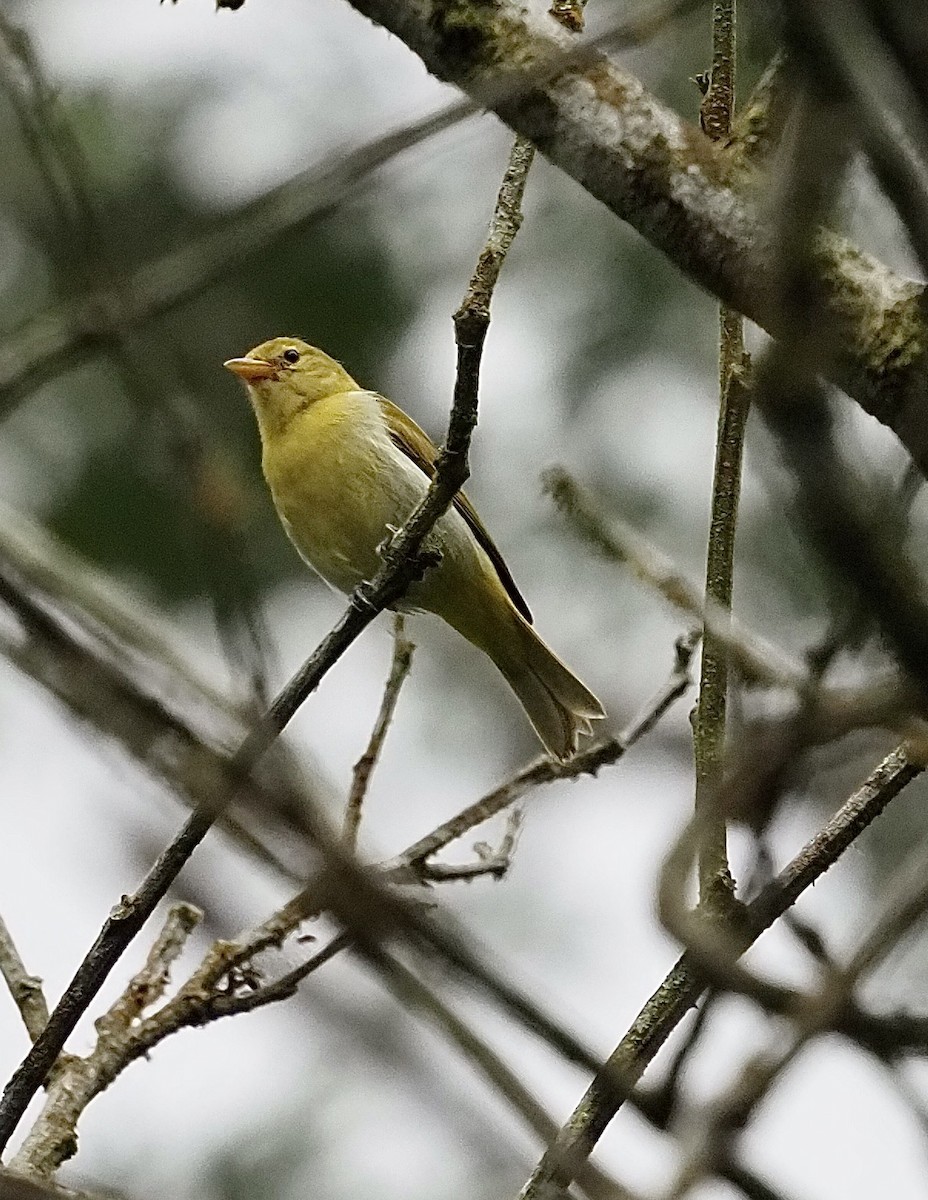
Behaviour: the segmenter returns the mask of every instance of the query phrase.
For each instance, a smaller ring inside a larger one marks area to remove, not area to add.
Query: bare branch
[[[522,1200],[543,1200],[557,1187],[566,1188],[628,1095],[615,1088],[614,1080],[624,1076],[633,1086],[688,1010],[695,1004],[707,984],[689,951],[681,957],[637,1017],[539,1163],[521,1195]],[[856,839],[924,768],[910,761],[903,746],[889,754],[825,826],[746,908],[745,920],[738,930],[730,930],[735,954],[741,954],[794,903],[804,891],[819,879]]]
[[[401,880],[417,873],[419,866],[446,846],[477,826],[511,806],[533,789],[547,783],[597,773],[603,766],[615,764],[641,737],[648,733],[673,704],[691,685],[689,667],[698,638],[693,634],[677,640],[674,667],[667,681],[641,714],[619,736],[588,747],[566,762],[544,758],[531,764],[505,783],[484,796],[411,846],[398,857],[385,863],[382,868],[386,877]]]
[[[799,663],[791,661],[787,655],[731,619],[729,614],[712,600],[708,602],[699,586],[681,573],[672,560],[651,544],[636,530],[612,514],[606,517],[599,505],[563,468],[553,467],[544,473],[544,487],[577,531],[606,559],[629,566],[637,578],[654,589],[672,606],[703,624],[728,651],[739,672],[748,680],[788,687],[802,687],[807,673]]]
[[[19,1011],[29,1036],[33,1042],[37,1039],[48,1020],[48,1010],[40,979],[28,972],[2,916],[0,916],[0,971]]]
[[[401,688],[410,670],[414,645],[404,637],[404,617],[398,613],[394,618],[394,648],[392,661],[381,704],[367,747],[353,769],[352,783],[346,808],[342,838],[350,848],[355,848],[362,813],[362,809],[371,776],[380,754],[384,740],[393,717]]]

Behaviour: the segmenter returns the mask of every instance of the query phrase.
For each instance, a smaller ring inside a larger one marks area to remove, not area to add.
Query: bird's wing
[[[435,475],[438,450],[427,434],[406,414],[387,399],[377,396],[393,443],[430,479]],[[532,623],[532,615],[511,574],[501,553],[494,543],[473,506],[463,491],[459,491],[454,498],[453,503],[494,565],[500,580],[514,605],[527,622]]]

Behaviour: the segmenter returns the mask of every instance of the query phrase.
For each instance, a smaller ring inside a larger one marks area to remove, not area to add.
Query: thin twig
[[[510,868],[523,818],[522,809],[514,809],[510,812],[504,836],[496,850],[483,841],[474,846],[476,860],[469,863],[454,864],[426,861],[421,863],[419,870],[420,877],[425,881],[439,882],[448,881],[468,881],[488,875],[498,880],[503,879]]]
[[[38,1038],[48,1021],[48,1011],[41,980],[28,972],[4,920],[0,916],[0,971],[19,1011],[29,1036],[33,1042]]]
[[[416,876],[420,865],[473,828],[508,808],[537,787],[560,780],[595,774],[603,767],[617,763],[631,747],[650,730],[691,685],[690,664],[699,635],[692,633],[677,640],[672,671],[658,693],[619,736],[587,747],[565,763],[545,757],[535,761],[502,785],[487,794],[408,848],[400,855],[384,864],[382,868],[387,878],[403,879]]]
[[[783,652],[734,621],[714,603],[707,604],[702,589],[678,569],[672,560],[651,544],[636,530],[613,514],[606,516],[593,497],[561,467],[553,467],[544,472],[544,487],[578,533],[606,559],[627,565],[638,579],[656,590],[670,605],[703,624],[728,651],[732,662],[746,680],[791,688],[802,688],[807,676],[805,669]]]
[[[731,611],[735,542],[745,430],[749,408],[749,394],[745,383],[746,363],[743,323],[741,315],[722,304],[719,313],[719,411],[705,585],[706,608],[713,604],[723,619]],[[695,806],[702,819],[698,859],[699,903],[708,912],[724,912],[735,891],[728,863],[726,820],[719,801],[725,743],[728,679],[728,653],[725,644],[707,627],[703,635],[699,693],[693,723],[696,784]],[[712,18],[713,58],[709,86],[701,108],[701,124],[708,136],[717,141],[729,138],[733,119],[735,87],[735,0],[714,0]]]
[[[346,809],[342,834],[345,845],[352,849],[356,846],[363,806],[372,773],[376,765],[389,727],[392,721],[401,688],[410,670],[414,645],[405,636],[403,615],[397,613],[394,618],[394,647],[391,665],[380,707],[366,749],[354,766],[352,782]]]

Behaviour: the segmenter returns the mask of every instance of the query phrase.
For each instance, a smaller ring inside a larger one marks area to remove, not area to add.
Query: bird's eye
[[[288,348],[282,355],[284,361],[290,364],[296,364],[300,358],[300,352],[295,348]]]

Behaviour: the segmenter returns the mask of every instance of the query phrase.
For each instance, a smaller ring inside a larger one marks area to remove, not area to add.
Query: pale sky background
[[[202,1198],[204,1164],[216,1151],[233,1151],[260,1163],[278,1125],[305,1130],[306,1164],[280,1199],[476,1197],[488,1155],[503,1182],[491,1195],[514,1198],[542,1148],[446,1044],[405,1012],[344,956],[308,981],[301,1001],[171,1038],[91,1106],[80,1126],[81,1150],[67,1176],[139,1197]],[[497,299],[486,357],[472,491],[531,601],[538,626],[606,702],[615,727],[624,725],[665,680],[681,623],[641,588],[579,551],[570,561],[551,556],[536,479],[554,458],[588,475],[606,467],[672,496],[665,546],[699,576],[714,436],[713,309],[705,300],[705,370],[697,373],[673,356],[670,330],[665,358],[645,357],[602,383],[572,426],[553,402],[561,360],[560,331],[569,326],[581,278],[569,243],[557,278],[535,263],[546,192],[573,195],[574,186],[540,163],[529,186],[526,223]],[[62,89],[96,87],[143,106],[168,92],[197,97],[175,140],[177,178],[207,208],[253,197],[328,153],[355,145],[452,98],[402,45],[338,0],[249,0],[239,13],[213,12],[207,0],[35,0],[17,10],[32,31],[49,75]],[[691,781],[673,751],[686,735],[686,701],[654,737],[598,780],[553,787],[532,797],[513,870],[505,882],[449,886],[441,897],[491,955],[510,963],[520,982],[605,1056],[676,957],[654,914],[654,880],[691,803]],[[0,665],[0,786],[5,818],[0,850],[0,908],[28,963],[57,998],[114,901],[140,876],[139,844],[157,846],[181,822],[184,812],[114,749],[104,753],[34,685]],[[449,401],[454,357],[449,317],[469,276],[505,159],[507,137],[494,119],[483,117],[403,157],[368,183],[398,265],[419,280],[424,302],[378,379],[371,381],[439,429]],[[928,1197],[925,1141],[887,1076],[865,1056],[834,1038],[805,1053],[766,1102],[745,1140],[753,1163],[795,1200],[871,1200],[891,1188],[895,1200]],[[373,853],[392,853],[508,775],[532,749],[527,737],[516,753],[471,683],[503,687],[467,646],[457,650],[469,667],[462,685],[428,648],[451,635],[419,621],[410,630],[420,649],[368,801],[363,844]],[[333,670],[286,735],[293,746],[312,748],[341,790],[368,734],[390,657],[389,624],[383,620]],[[534,1042],[465,998],[462,1003],[560,1120],[567,1116],[588,1081]],[[865,856],[854,848],[801,905],[836,948],[846,947],[871,914]],[[339,598],[291,584],[267,602],[283,680],[339,616]],[[601,1162],[649,1195],[671,1178],[672,1146],[625,1112],[602,1140]],[[189,877],[223,881],[224,900],[242,924],[253,924],[285,897],[275,884],[213,838],[198,855]],[[747,1005],[729,1001],[731,1012],[699,1054],[692,1085],[708,1098],[721,1088],[748,1051],[770,1036]],[[0,437],[0,497],[41,518],[44,483],[17,467],[15,422]],[[223,671],[203,612],[173,613],[179,644],[216,680]],[[766,936],[756,960],[782,977],[805,980],[804,962],[779,932]],[[27,1047],[12,1005],[0,995],[0,1076],[7,1078]],[[816,828],[817,813],[799,805],[778,826],[775,845],[785,858]],[[764,464],[753,459],[746,480],[745,519],[764,501]],[[890,442],[870,421],[853,418],[855,432],[880,456]],[[112,976],[104,996],[113,998],[139,959],[144,936]],[[77,1053],[92,1045],[89,1017],[70,1042]],[[765,597],[751,595],[749,616],[764,624]],[[720,1184],[698,1195],[729,1196]],[[532,405],[530,433],[520,414]],[[793,626],[797,648],[808,630]]]

